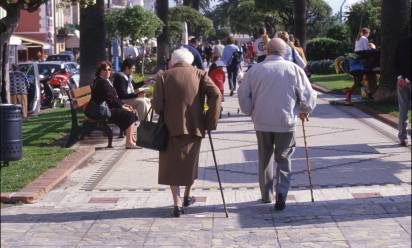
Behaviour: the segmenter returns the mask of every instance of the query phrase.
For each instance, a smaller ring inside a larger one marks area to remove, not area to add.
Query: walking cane
[[[303,133],[305,149],[306,162],[307,166],[309,180],[311,195],[311,201],[314,202],[313,189],[311,177],[311,171],[309,162],[307,146],[306,136],[306,132],[304,124],[304,119],[301,119],[302,123]],[[306,120],[309,121],[308,117],[306,115]]]
[[[212,152],[215,165],[215,167],[219,184],[221,194],[223,202],[226,218],[230,217],[228,215],[228,214],[224,197],[223,191],[219,174],[217,164],[217,162],[214,149],[210,130],[208,130],[208,134],[211,147]]]

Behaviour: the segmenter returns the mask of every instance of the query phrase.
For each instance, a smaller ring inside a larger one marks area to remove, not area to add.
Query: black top
[[[397,78],[400,74],[403,78],[407,78],[410,80],[412,79],[411,76],[411,39],[410,35],[409,37],[402,37],[398,44],[397,49],[395,60],[396,72],[396,76]]]
[[[135,98],[136,96],[136,94],[134,93],[130,93],[130,95],[127,91],[128,87],[128,82],[124,76],[119,73],[116,73],[114,76],[113,85],[120,99],[126,99]]]
[[[110,84],[108,80],[103,79],[99,77],[97,77],[94,82],[91,95],[92,95],[91,99],[96,103],[100,105],[104,100],[108,104],[109,108],[122,108],[123,103],[122,102],[119,98],[114,87]]]

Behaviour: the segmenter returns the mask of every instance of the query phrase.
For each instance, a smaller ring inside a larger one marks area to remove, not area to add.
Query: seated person
[[[111,118],[110,116],[109,121],[115,124],[120,128],[121,132],[125,132],[126,136],[126,149],[134,149],[141,148],[134,144],[133,139],[132,131],[133,123],[137,122],[137,117],[133,109],[130,105],[125,104],[119,99],[115,90],[112,84],[109,79],[111,74],[112,67],[110,62],[106,61],[101,61],[97,67],[96,74],[96,78],[93,85],[91,95],[91,100],[100,105],[104,100],[110,109],[111,113]]]
[[[145,100],[144,99],[144,94],[140,93],[135,91],[135,84],[132,79],[132,75],[135,71],[135,66],[131,59],[125,59],[122,64],[121,68],[121,72],[119,72],[114,75],[113,84],[114,88],[115,88],[119,98],[125,103],[133,107],[136,111],[138,115],[139,119],[143,119],[147,112],[150,107],[148,108]],[[139,98],[139,93],[141,94]]]

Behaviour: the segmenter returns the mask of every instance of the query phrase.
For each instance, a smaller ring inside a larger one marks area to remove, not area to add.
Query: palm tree
[[[162,20],[164,24],[162,33],[157,37],[157,68],[162,70],[165,66],[165,59],[169,59],[169,40],[168,19],[168,13],[169,5],[168,1],[160,0],[156,0],[156,13],[158,17]]]
[[[382,1],[381,16],[381,41],[380,68],[381,66],[380,84],[378,89],[374,95],[375,101],[383,101],[394,97],[396,93],[396,79],[394,61],[396,49],[399,39],[403,35],[402,31],[406,32],[410,32],[410,17],[411,5],[410,0],[400,0],[396,1]]]
[[[300,40],[302,48],[306,50],[306,26],[307,0],[295,0],[294,3],[294,29],[296,37]]]
[[[106,59],[105,46],[106,36],[106,32],[104,18],[104,0],[96,0],[96,4],[81,9],[80,18],[80,52],[81,56],[80,63],[80,85],[82,86],[91,84],[94,78],[94,73],[97,63],[105,59]]]

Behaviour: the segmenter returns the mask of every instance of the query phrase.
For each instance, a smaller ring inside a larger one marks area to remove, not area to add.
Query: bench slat
[[[78,98],[86,95],[90,95],[91,93],[91,89],[90,85],[86,85],[88,86],[84,86],[77,89],[72,90],[72,94],[73,98]]]
[[[75,99],[74,102],[74,106],[77,110],[77,108],[82,108],[87,104],[88,104],[91,98],[91,95],[85,95],[87,96],[80,97]]]

